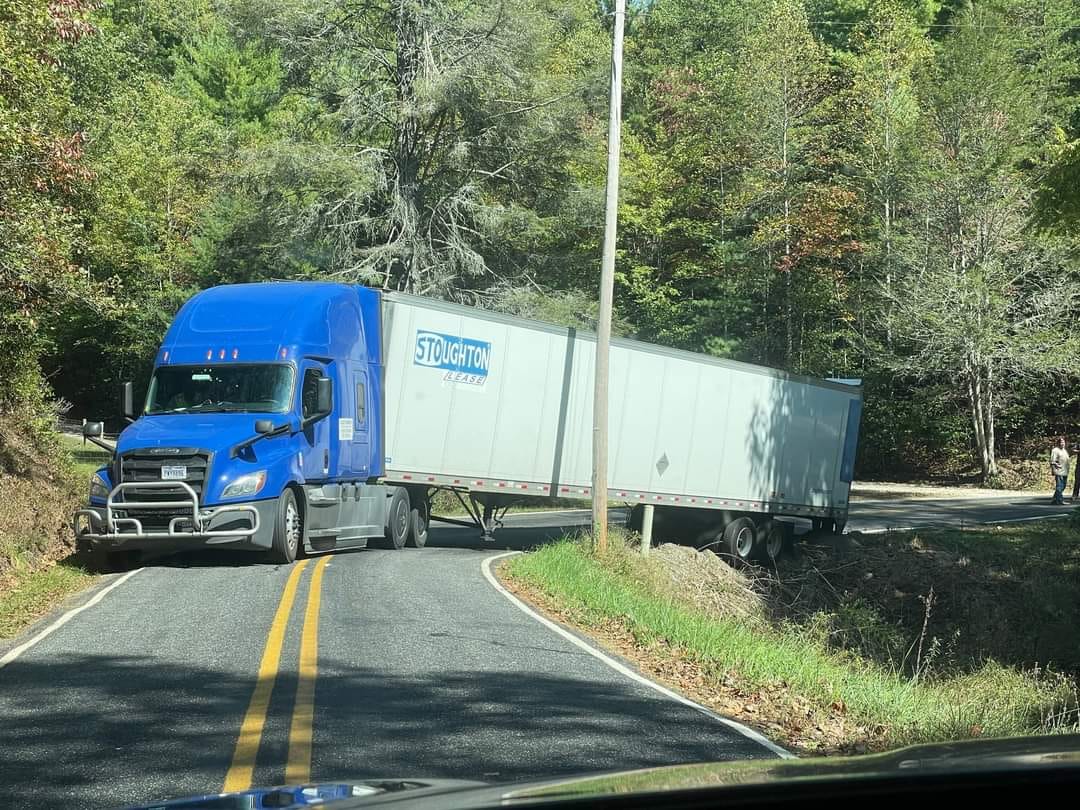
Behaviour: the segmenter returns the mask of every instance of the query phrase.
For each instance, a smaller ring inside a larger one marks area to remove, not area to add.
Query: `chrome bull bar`
[[[200,516],[198,495],[188,484],[178,481],[123,482],[112,489],[106,501],[105,510],[106,534],[94,532],[95,523],[100,520],[100,511],[88,508],[75,511],[73,523],[76,536],[94,540],[147,539],[166,539],[187,538],[198,539],[221,538],[244,538],[253,536],[260,528],[259,513],[253,506],[240,504],[215,507],[213,513],[204,518]],[[131,509],[173,511],[191,509],[191,516],[179,515],[171,519],[167,531],[144,531],[141,521],[136,518],[115,516],[114,512]],[[128,489],[145,489],[182,490],[189,497],[185,500],[173,501],[117,501],[116,497]],[[220,530],[205,530],[206,522],[228,513],[244,514],[249,517],[251,528]],[[80,536],[80,516],[85,518],[89,532]],[[181,530],[179,524],[190,521],[191,530]],[[121,527],[132,527],[132,531]]]

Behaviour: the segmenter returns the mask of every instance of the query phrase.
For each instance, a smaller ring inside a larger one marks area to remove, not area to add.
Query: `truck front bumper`
[[[74,512],[73,527],[77,540],[108,550],[149,549],[176,550],[215,546],[227,546],[231,548],[265,549],[271,546],[273,530],[277,509],[276,499],[207,507],[200,506],[197,493],[186,483],[170,482],[121,483],[111,491],[104,506],[90,505]],[[184,499],[165,501],[144,500],[134,501],[122,499],[123,492],[137,489],[141,491],[152,489],[183,491]],[[170,515],[166,528],[143,528],[147,515],[161,514]]]

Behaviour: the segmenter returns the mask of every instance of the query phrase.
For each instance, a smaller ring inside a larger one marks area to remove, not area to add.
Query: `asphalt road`
[[[299,575],[294,603],[281,640],[279,661],[249,780],[255,786],[283,783],[298,714],[305,616],[318,563],[323,559],[309,777],[317,781],[369,777],[444,777],[494,781],[684,762],[774,755],[716,720],[625,677],[516,608],[485,579],[480,563],[498,551],[478,545],[474,531],[443,529],[421,550],[351,552],[309,560]],[[40,807],[108,807],[222,789],[238,754],[236,748],[254,692],[266,682],[264,652],[292,569],[251,563],[249,557],[200,555],[161,560],[147,566],[0,671],[0,792],[13,804]],[[560,530],[551,525],[545,530],[507,528],[498,545],[526,546]]]
[[[308,560],[302,568],[262,565],[246,555],[182,555],[155,561],[123,581],[114,576],[101,586],[114,588],[0,670],[0,792],[10,804],[40,807],[110,807],[237,786],[278,784],[297,775],[319,781],[371,777],[441,777],[496,781],[694,761],[769,756],[773,753],[718,721],[626,677],[517,608],[485,579],[481,562],[502,550],[528,548],[588,520],[588,512],[520,514],[510,520],[494,546],[480,544],[472,530],[439,527],[425,550],[351,552]],[[1017,520],[1064,511],[1033,500],[996,499],[983,501],[862,501],[853,507],[850,529],[872,529],[927,523]],[[57,619],[54,615],[16,641],[25,642]]]
[[[1015,522],[1023,522],[1068,514],[1075,506],[1051,506],[1048,493],[1046,496],[1022,496],[956,499],[912,499],[858,500],[852,502],[847,527],[849,531],[878,531],[882,530],[933,527],[961,527],[981,524],[1004,525]]]

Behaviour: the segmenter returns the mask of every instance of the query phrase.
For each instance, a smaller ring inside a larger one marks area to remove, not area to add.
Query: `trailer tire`
[[[408,491],[401,487],[394,487],[388,508],[384,536],[384,548],[396,550],[402,549],[405,545],[410,532],[411,518],[411,509]]]
[[[423,548],[428,540],[430,521],[430,502],[425,495],[418,495],[412,505],[410,522],[407,543],[410,547]]]
[[[737,566],[748,564],[753,557],[758,544],[756,527],[751,519],[743,517],[729,522],[723,532],[723,546],[726,553],[732,560],[733,564]]]
[[[769,518],[762,521],[757,528],[758,547],[756,557],[762,562],[769,564],[775,564],[787,545],[788,534],[782,522]]]
[[[287,487],[279,498],[269,558],[274,564],[291,565],[295,560],[302,542],[303,532],[303,517],[293,489]]]

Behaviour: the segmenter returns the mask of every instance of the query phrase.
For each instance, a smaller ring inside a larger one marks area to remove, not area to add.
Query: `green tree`
[[[861,198],[868,203],[873,249],[865,258],[873,270],[869,284],[883,284],[887,296],[891,294],[897,270],[895,252],[897,222],[910,212],[911,193],[920,162],[921,140],[919,126],[922,114],[914,77],[931,62],[932,51],[913,14],[895,0],[887,0],[873,6],[864,22],[857,27],[852,38],[854,53],[850,86],[840,99],[847,109],[848,131],[852,137],[849,165],[854,171]],[[863,318],[862,335],[864,347],[868,338]]]
[[[802,0],[775,0],[765,11],[740,50],[734,85],[738,106],[744,111],[743,128],[738,134],[747,162],[739,192],[732,201],[735,212],[753,228],[751,242],[762,283],[762,305],[765,318],[776,317],[775,337],[764,335],[766,359],[779,365],[789,367],[794,359],[797,329],[795,276],[807,253],[817,249],[818,240],[832,241],[837,235],[815,234],[827,207],[841,205],[823,177],[819,156],[824,152],[819,136],[824,130],[823,103],[830,91],[829,69],[823,49],[812,34]],[[779,277],[779,290],[773,281]]]
[[[502,246],[504,237],[537,229],[541,213],[555,211],[574,181],[567,171],[576,149],[598,55],[589,45],[598,24],[587,3],[463,2],[456,0],[394,0],[390,2],[327,1],[295,7],[279,16],[287,60],[324,106],[333,136],[328,142],[282,144],[281,169],[312,191],[296,224],[330,246],[331,274],[431,295],[490,285],[494,280],[487,256],[505,256],[499,275],[520,271]]]
[[[174,76],[174,83],[180,95],[190,100],[220,123],[241,142],[251,140],[266,130],[270,114],[282,97],[285,74],[279,51],[256,39],[241,43],[227,31],[220,21],[204,33],[200,32],[182,44]]]
[[[984,479],[997,474],[996,416],[1019,377],[1075,370],[1075,346],[1069,342],[1068,313],[1076,311],[1080,293],[1065,246],[1041,242],[1026,235],[1032,184],[1023,167],[1038,143],[1039,93],[1028,72],[1016,60],[1019,34],[993,9],[977,8],[958,17],[957,30],[943,41],[935,65],[923,77],[927,163],[920,185],[911,233],[920,235],[909,250],[903,282],[886,294],[893,309],[891,324],[906,350],[897,360],[897,366],[921,379],[947,379],[966,402],[976,454]]]
[[[47,370],[64,369],[51,377],[56,393],[79,404],[88,415],[114,414],[116,384],[123,379],[144,380],[161,337],[177,307],[195,288],[191,246],[227,172],[234,167],[235,140],[199,96],[192,98],[192,86],[177,78],[177,65],[189,66],[185,35],[195,42],[213,22],[204,3],[176,6],[158,1],[142,4],[120,0],[102,5],[90,18],[96,33],[71,48],[65,77],[79,103],[76,113],[80,127],[86,134],[85,163],[92,175],[75,202],[82,225],[75,250],[86,277],[111,293],[110,307],[90,307],[82,300],[72,300],[46,322],[52,343],[44,359]]]
[[[0,409],[41,406],[43,388],[36,361],[46,346],[40,323],[73,301],[94,294],[73,255],[81,224],[73,206],[91,176],[84,159],[85,134],[71,125],[73,106],[70,86],[60,69],[69,47],[92,30],[85,19],[90,3],[74,0],[49,4],[36,0],[10,0],[0,7],[0,378],[5,382],[0,391]]]

